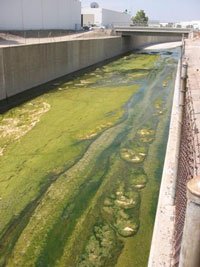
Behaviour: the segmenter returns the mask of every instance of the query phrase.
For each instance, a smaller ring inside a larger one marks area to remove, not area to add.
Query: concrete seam
[[[2,84],[3,82],[2,86],[4,88],[2,88],[4,95],[5,93],[6,100],[7,98],[7,92],[5,86],[5,74],[4,59],[4,50],[2,47],[2,59],[1,63],[2,67]]]

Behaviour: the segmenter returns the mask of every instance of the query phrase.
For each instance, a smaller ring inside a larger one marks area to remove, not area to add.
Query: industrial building
[[[180,22],[175,24],[175,27],[180,28],[178,27],[187,28],[191,28],[195,29],[200,30],[200,20],[196,21],[190,21]]]
[[[125,12],[121,12],[107,9],[102,8],[101,9],[97,3],[92,3],[90,7],[84,7],[81,12],[82,14],[82,25],[85,26],[89,26],[93,25],[100,26],[104,26],[109,28],[115,25],[119,25],[126,26],[130,25],[131,19],[131,15]]]
[[[0,0],[0,30],[35,30],[58,29],[73,29],[71,30],[79,29],[81,25],[81,2],[78,0]]]

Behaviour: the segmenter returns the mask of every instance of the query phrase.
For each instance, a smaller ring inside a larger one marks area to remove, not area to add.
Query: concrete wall
[[[10,97],[27,90],[57,78],[79,70],[126,52],[131,50],[129,38],[114,37],[110,38],[82,40],[78,40],[62,42],[21,46],[0,48],[0,100],[4,99],[6,95]]]
[[[134,35],[133,33],[132,38],[132,43],[134,48],[140,48],[149,44],[163,43],[167,42],[171,42],[180,41],[182,40],[182,36],[181,35],[177,36],[165,36],[161,34],[159,36],[158,34],[154,36],[153,35],[149,36],[143,35]]]
[[[17,0],[0,0],[0,30],[17,30],[50,29],[74,29],[78,26],[75,25],[81,25],[81,4],[79,0]]]
[[[182,116],[182,109],[179,105],[180,95],[180,81],[181,79],[180,74],[181,62],[179,61],[176,78],[173,102],[169,132],[169,135],[163,171],[160,189],[156,215],[153,234],[150,253],[148,267],[167,266],[165,267],[176,266],[172,264],[173,245],[172,241],[174,232],[175,208],[175,197],[177,174],[180,141]]]
[[[170,38],[166,36],[155,37],[145,36],[131,36],[124,37],[116,36],[108,38],[88,39],[49,43],[18,46],[0,48],[0,100],[16,95],[27,90],[55,79],[77,71],[122,54],[145,45],[161,42],[175,41],[176,37]]]
[[[4,66],[3,53],[3,52],[2,48],[1,50],[0,48],[0,100],[3,99],[7,98],[6,97],[5,84]]]

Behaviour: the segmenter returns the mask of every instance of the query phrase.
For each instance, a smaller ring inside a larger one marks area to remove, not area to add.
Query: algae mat
[[[178,49],[170,52],[157,54],[131,54],[68,82],[54,84],[55,89],[0,116],[0,245],[0,266],[42,266],[96,267],[101,266],[146,266],[147,262],[165,150],[175,74],[178,57]]]

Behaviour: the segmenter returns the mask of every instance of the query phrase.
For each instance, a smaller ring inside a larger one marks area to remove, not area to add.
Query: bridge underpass
[[[183,37],[187,39],[190,33],[190,29],[184,29],[164,28],[140,27],[129,26],[129,27],[116,26],[114,29],[116,34],[121,36],[125,38],[131,38],[131,39],[130,43],[134,46],[133,47],[137,49],[151,44],[163,43],[168,42],[174,42],[181,41]]]

